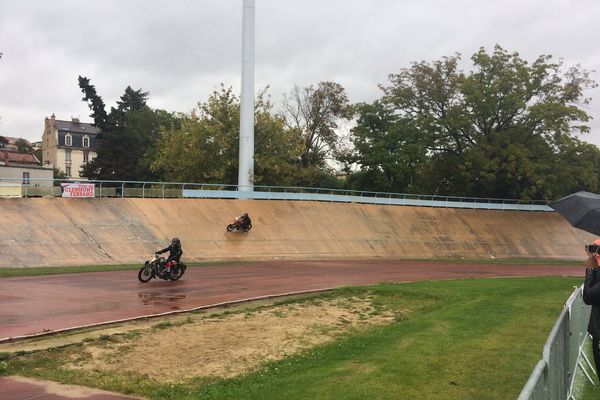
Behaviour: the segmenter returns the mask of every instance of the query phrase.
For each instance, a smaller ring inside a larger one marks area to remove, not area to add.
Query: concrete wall
[[[34,166],[14,165],[10,165],[8,166],[0,166],[0,181],[4,178],[10,178],[11,180],[5,180],[3,183],[9,186],[21,186],[23,181],[23,172],[28,172],[31,179],[45,179],[41,181],[30,181],[30,186],[35,187],[41,186],[46,187],[52,187],[53,169]]]
[[[592,241],[594,236],[573,228],[557,213],[454,209],[288,201],[185,199],[106,199],[23,198],[19,199],[0,199],[0,267],[44,266],[132,263],[140,263],[166,244],[176,235],[182,239],[185,260],[241,259],[430,258],[536,258],[585,259],[583,245]],[[227,233],[224,227],[244,211],[252,217],[254,227],[250,233]]]

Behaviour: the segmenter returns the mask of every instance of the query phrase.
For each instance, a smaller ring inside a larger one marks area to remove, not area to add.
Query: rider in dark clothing
[[[180,258],[183,253],[180,240],[179,238],[173,238],[171,244],[167,247],[163,249],[156,252],[156,254],[160,254],[164,253],[168,251],[169,255],[165,261],[165,265],[167,272],[170,272],[170,268],[175,265],[179,263]]]
[[[251,224],[251,220],[248,214],[249,213],[245,213],[239,217],[238,220],[243,229],[244,229],[248,228]]]

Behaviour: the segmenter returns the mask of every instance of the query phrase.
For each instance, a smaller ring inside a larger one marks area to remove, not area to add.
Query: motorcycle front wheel
[[[153,278],[153,269],[152,265],[148,264],[139,269],[138,276],[139,281],[143,283],[147,283],[149,281]]]
[[[232,230],[235,228],[233,224],[228,224],[226,228],[228,232],[234,231]]]

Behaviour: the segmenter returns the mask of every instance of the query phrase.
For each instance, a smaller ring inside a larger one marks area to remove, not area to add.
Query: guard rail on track
[[[0,197],[7,196],[20,197],[63,196],[63,184],[94,184],[93,197],[108,197],[171,198],[212,198],[235,199],[293,200],[400,205],[457,208],[535,211],[553,211],[545,201],[525,201],[513,199],[482,198],[378,192],[322,188],[275,186],[255,186],[253,191],[238,190],[238,185],[167,182],[133,181],[117,181],[69,180],[32,178],[24,179],[0,177]]]

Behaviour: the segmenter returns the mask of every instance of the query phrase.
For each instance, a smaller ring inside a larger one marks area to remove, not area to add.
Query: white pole
[[[255,0],[243,0],[242,72],[240,116],[239,159],[238,182],[238,191],[253,192],[254,188],[254,30]]]

